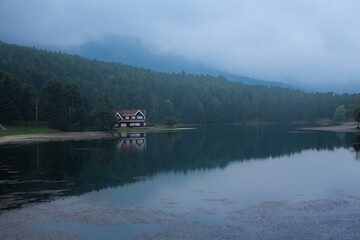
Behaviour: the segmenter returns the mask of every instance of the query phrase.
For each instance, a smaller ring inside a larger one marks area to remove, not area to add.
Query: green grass
[[[121,132],[135,132],[144,131],[148,131],[151,129],[148,127],[144,128],[114,128],[113,130]]]
[[[321,126],[333,126],[340,125],[340,123],[336,122],[331,119],[317,119],[315,123],[316,125]]]
[[[30,134],[35,134],[54,133],[58,133],[61,131],[50,129],[48,128],[45,122],[39,122],[37,126],[35,122],[21,122],[16,125],[12,126],[2,124],[2,126],[6,128],[6,130],[2,130],[0,127],[0,137],[3,136],[17,135]]]
[[[162,127],[159,127],[160,132],[162,129],[162,131],[173,130],[179,130],[179,128],[177,127],[172,127],[172,128],[164,126],[160,126]]]
[[[179,129],[176,127],[170,128],[163,126],[157,126],[153,127],[137,128],[114,128],[115,131],[124,132],[140,132],[157,131],[176,130]]]
[[[277,122],[269,122],[263,121],[251,120],[253,121],[249,121],[245,122],[245,126],[260,126],[274,124]]]
[[[2,124],[2,126],[6,128],[6,130],[2,130],[0,127],[0,137],[5,136],[17,135],[32,134],[42,134],[57,133],[61,133],[62,131],[47,128],[46,122],[39,122],[37,126],[35,122],[19,122],[18,124],[13,126],[7,125]],[[160,127],[156,127],[134,128],[115,128],[112,130],[116,131],[121,132],[138,132],[159,131],[172,130],[176,130],[179,128],[173,127],[174,128],[169,128],[162,126],[158,126]]]

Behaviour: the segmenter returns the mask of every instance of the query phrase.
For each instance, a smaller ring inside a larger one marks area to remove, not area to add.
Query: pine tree
[[[97,100],[97,106],[91,113],[89,118],[90,118],[91,123],[92,127],[96,130],[111,130],[115,123],[115,115],[113,109],[112,111],[112,106],[109,99],[106,95],[101,95]]]
[[[6,76],[2,81],[0,78],[0,122],[5,124],[9,124],[11,125],[16,123],[21,117],[20,112],[17,105],[16,96],[16,87],[14,83],[15,80],[12,77],[12,79],[8,76]]]
[[[41,93],[40,103],[40,107],[42,111],[42,115],[41,115],[43,119],[48,121],[48,127],[61,130],[67,130],[68,128],[67,113],[65,105],[65,100],[62,86],[60,82],[52,80],[49,80],[45,86]]]

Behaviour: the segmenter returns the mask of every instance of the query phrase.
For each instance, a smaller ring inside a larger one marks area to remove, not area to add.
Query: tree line
[[[98,129],[107,129],[113,120],[109,113],[116,109],[147,109],[147,120],[156,123],[162,123],[168,117],[174,117],[184,123],[229,123],[253,120],[277,122],[301,121],[312,121],[319,118],[332,118],[336,109],[343,104],[346,110],[355,105],[353,94],[316,93],[308,93],[298,90],[261,86],[250,86],[237,82],[231,82],[222,76],[198,75],[182,73],[161,73],[142,68],[115,63],[107,63],[66,54],[50,52],[33,48],[16,46],[0,42],[0,77],[1,102],[12,101],[7,110],[2,106],[0,110],[0,122],[15,122],[20,119],[27,120],[32,120],[36,118],[36,108],[38,100],[39,119],[48,121],[49,126],[65,130]],[[14,114],[5,116],[3,112],[10,112]]]
[[[47,121],[47,125],[51,128],[67,131],[82,131],[86,129],[95,130],[110,130],[114,124],[114,116],[110,102],[106,95],[99,96],[97,100],[97,104],[95,108],[90,110],[87,100],[80,92],[76,84],[68,82],[63,85],[58,81],[54,80],[50,80],[45,84],[40,93],[39,100],[37,104],[38,99],[34,90],[14,77],[5,74],[0,71],[0,122],[5,124],[14,125],[20,120],[27,121],[33,121],[38,118],[36,113],[40,112],[39,116],[40,120]]]

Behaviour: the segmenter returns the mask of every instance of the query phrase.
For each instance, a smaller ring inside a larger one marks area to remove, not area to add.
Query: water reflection
[[[142,151],[146,150],[146,133],[121,133],[121,136],[118,144],[118,148],[125,151]]]
[[[339,147],[347,146],[346,143],[353,142],[354,135],[341,135],[340,137],[333,133],[321,132],[305,132],[291,131],[293,127],[271,125],[263,127],[221,126],[213,126],[184,132],[142,133],[121,134],[120,138],[99,140],[71,142],[55,142],[15,147],[4,147],[0,149],[0,192],[0,209],[6,209],[20,207],[25,204],[34,202],[49,201],[55,198],[71,195],[78,195],[94,190],[134,183],[164,172],[184,172],[201,169],[223,168],[233,161],[243,161],[288,155],[301,152],[306,149],[320,150],[325,149],[332,150]]]
[[[359,160],[360,160],[360,135],[359,135],[349,144],[348,145],[349,147],[353,147],[352,148],[355,152],[356,155],[355,156],[356,159]]]

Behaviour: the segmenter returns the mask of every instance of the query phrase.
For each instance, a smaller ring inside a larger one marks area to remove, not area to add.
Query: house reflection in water
[[[146,150],[146,133],[121,133],[120,140],[118,144],[118,148],[122,150],[129,151],[142,151]]]

